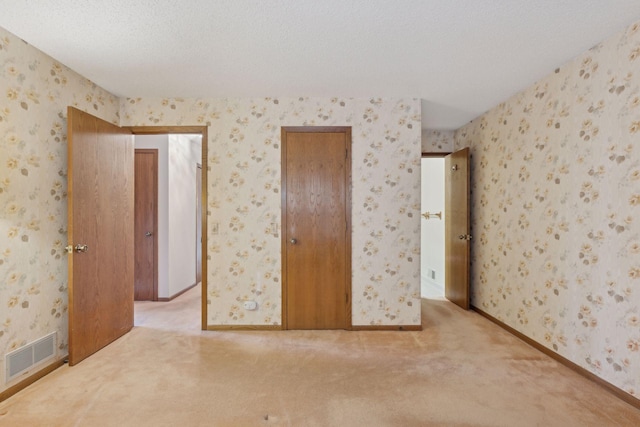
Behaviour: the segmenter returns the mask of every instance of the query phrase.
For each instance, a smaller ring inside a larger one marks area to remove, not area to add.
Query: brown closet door
[[[289,329],[337,329],[350,328],[351,323],[350,310],[350,252],[348,194],[350,178],[348,163],[350,143],[350,129],[283,128],[282,148],[283,154],[283,300],[285,327]]]

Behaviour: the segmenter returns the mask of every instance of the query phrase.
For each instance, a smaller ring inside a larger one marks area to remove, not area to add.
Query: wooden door
[[[135,210],[134,232],[135,260],[134,301],[158,301],[157,249],[158,191],[158,149],[135,149]]]
[[[351,287],[350,192],[350,155],[351,137],[350,128],[282,127],[282,134],[283,272],[283,326],[287,329],[347,329],[351,327],[350,293]]]
[[[445,157],[445,297],[465,310],[469,308],[469,295],[470,229],[470,190],[469,149],[465,148]]]
[[[133,327],[134,232],[134,155],[133,138],[130,132],[69,106],[68,111],[68,233],[69,245],[76,249],[69,255],[69,365],[76,364],[126,333]]]
[[[200,283],[202,279],[202,166],[198,163],[196,170],[196,283]]]

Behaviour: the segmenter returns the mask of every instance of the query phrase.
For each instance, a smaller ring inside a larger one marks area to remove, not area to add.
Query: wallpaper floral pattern
[[[4,100],[0,108],[0,237],[0,356],[56,330],[60,357],[67,353],[67,260],[64,251],[66,244],[66,111],[68,104],[117,124],[166,125],[209,124],[209,223],[219,223],[219,234],[209,232],[209,324],[234,324],[278,325],[281,321],[280,246],[280,126],[311,125],[353,126],[353,325],[415,325],[420,323],[419,284],[420,105],[419,100],[274,98],[231,100],[159,99],[155,100],[119,99],[0,28],[0,95]],[[257,300],[260,309],[252,313],[240,309],[245,299]],[[6,388],[4,371],[0,368],[0,392]]]
[[[281,126],[352,126],[352,225],[352,324],[357,325],[420,325],[420,221],[420,103],[417,99],[281,98],[234,99],[122,99],[121,107],[122,125],[208,125],[208,155],[208,245],[208,324],[213,325],[279,325],[281,321],[281,253],[280,136]],[[258,311],[246,311],[241,304],[245,299],[258,302]],[[212,233],[213,223],[218,225],[218,234]]]
[[[422,140],[421,147],[423,153],[450,153],[454,151],[454,131],[446,130],[432,130],[428,129],[426,130],[422,130]]]
[[[67,259],[65,254],[67,221],[66,176],[66,111],[69,104],[112,122],[118,123],[119,99],[0,28],[0,143],[0,363],[4,364],[5,354],[53,331],[57,331],[58,357],[64,357],[67,352]],[[0,370],[0,392],[5,388],[5,368]]]
[[[218,235],[209,230],[209,324],[280,324],[280,125],[336,125],[353,127],[353,324],[419,324],[419,151],[452,151],[450,132],[428,131],[420,144],[420,109],[418,100],[277,98],[235,100],[207,99],[119,99],[0,28],[0,195],[0,355],[56,330],[58,334],[59,357],[67,353],[67,261],[63,250],[66,240],[66,108],[69,104],[121,125],[209,125],[209,224],[219,223]],[[472,297],[475,305],[634,396],[640,395],[640,224],[637,219],[640,199],[640,23],[598,46],[455,133],[455,147],[472,147],[473,248]],[[257,300],[261,308],[253,313],[240,309],[244,299]],[[0,369],[0,391],[5,390],[4,369]]]
[[[472,251],[472,303],[483,310],[570,360],[636,397],[640,396],[640,23],[636,23],[622,33],[598,46],[456,132],[456,147],[470,146],[472,153],[472,226],[474,237]]]

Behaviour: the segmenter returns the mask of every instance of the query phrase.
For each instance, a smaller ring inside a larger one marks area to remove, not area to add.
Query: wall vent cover
[[[56,331],[49,334],[5,355],[5,365],[6,369],[5,380],[5,384],[19,376],[29,371],[35,366],[39,365],[54,358],[56,354]]]

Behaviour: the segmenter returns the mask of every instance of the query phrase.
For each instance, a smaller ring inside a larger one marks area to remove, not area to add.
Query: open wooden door
[[[130,132],[69,106],[68,111],[68,239],[70,252],[69,257],[69,364],[74,365],[125,334],[133,327],[134,234],[134,152],[133,137]]]
[[[465,310],[469,309],[470,301],[469,288],[470,236],[470,170],[469,147],[445,156],[445,297]]]

